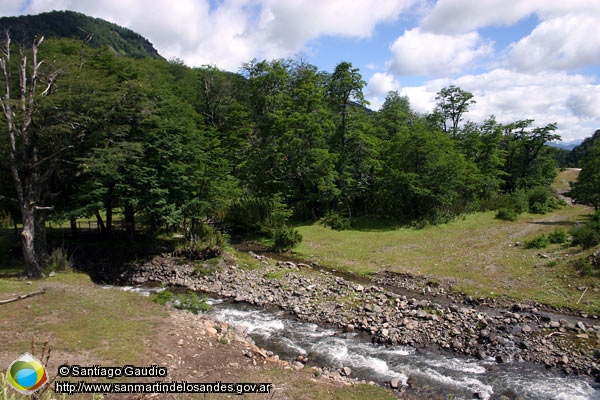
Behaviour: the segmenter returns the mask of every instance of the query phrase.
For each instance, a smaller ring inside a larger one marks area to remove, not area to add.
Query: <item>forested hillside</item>
[[[42,35],[48,38],[69,38],[82,40],[93,47],[109,47],[119,54],[129,57],[138,58],[150,57],[155,58],[161,58],[157,51],[147,39],[131,30],[106,21],[102,19],[89,17],[83,14],[71,11],[55,11],[36,15],[32,15],[13,17],[0,17],[0,32],[9,31],[13,41],[25,46],[29,46],[35,37]]]
[[[380,111],[370,111],[363,95],[365,84],[358,69],[342,60],[333,71],[322,71],[300,59],[249,60],[236,75],[213,68],[191,68],[174,60],[118,57],[105,40],[99,49],[74,39],[48,39],[39,45],[38,60],[46,60],[36,72],[28,62],[26,72],[28,79],[37,75],[31,103],[18,98],[20,61],[15,48],[11,59],[5,58],[7,84],[14,97],[3,100],[4,124],[11,122],[15,134],[0,135],[1,208],[20,222],[26,205],[34,208],[36,232],[43,237],[44,219],[74,221],[83,217],[95,217],[104,234],[111,235],[115,213],[121,214],[131,238],[138,224],[151,231],[181,223],[202,235],[202,222],[223,222],[237,232],[268,231],[286,248],[299,239],[286,221],[324,218],[325,223],[336,228],[348,227],[354,217],[381,217],[409,224],[443,223],[463,213],[501,208],[510,214],[527,211],[544,213],[556,205],[548,187],[556,174],[555,150],[546,144],[557,139],[555,124],[540,126],[530,119],[500,125],[492,115],[482,123],[469,122],[469,107],[477,100],[472,94],[452,85],[438,92],[437,107],[425,115],[413,111],[408,98],[391,91]],[[56,22],[73,34],[80,26],[59,22],[61,16],[80,17],[73,13],[56,13]],[[41,28],[29,18],[27,33]],[[118,51],[137,57],[141,54],[122,48]],[[27,181],[37,189],[24,191]],[[11,115],[7,107],[24,111]]]
[[[571,152],[567,156],[566,160],[569,166],[576,167],[580,167],[581,161],[585,159],[589,154],[592,149],[596,144],[600,142],[600,129],[594,132],[593,136],[587,138],[579,145],[573,148]]]

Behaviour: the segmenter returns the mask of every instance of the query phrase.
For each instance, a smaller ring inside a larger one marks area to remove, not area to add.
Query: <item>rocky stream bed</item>
[[[482,359],[492,359],[501,364],[522,361],[541,364],[550,369],[557,369],[566,374],[588,376],[600,383],[600,321],[597,316],[561,314],[538,305],[498,303],[449,293],[443,285],[420,278],[386,272],[382,272],[369,281],[355,281],[321,269],[316,265],[275,260],[261,255],[249,253],[261,262],[262,268],[251,269],[241,265],[233,256],[227,256],[216,266],[178,259],[166,254],[154,258],[151,262],[130,266],[120,277],[121,284],[145,284],[155,282],[176,286],[263,307],[279,307],[300,320],[338,328],[341,332],[364,331],[371,334],[373,342],[389,345],[407,345],[418,348],[453,352]]]

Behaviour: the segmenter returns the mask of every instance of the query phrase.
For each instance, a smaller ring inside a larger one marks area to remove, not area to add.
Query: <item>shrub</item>
[[[550,233],[548,237],[551,244],[561,244],[566,243],[568,238],[567,234],[564,230],[560,229],[557,229]]]
[[[570,230],[570,233],[573,238],[572,245],[580,245],[584,249],[590,248],[600,243],[600,229],[598,229],[597,223],[589,223],[587,224],[581,225],[574,227]]]
[[[351,225],[350,219],[333,212],[327,212],[327,213],[320,223],[333,229],[338,231],[350,229]]]
[[[159,293],[154,294],[152,300],[160,305],[164,305],[170,302],[175,308],[188,310],[196,314],[202,311],[208,311],[211,305],[207,303],[207,297],[203,296],[199,297],[196,293],[192,292],[176,295],[169,291],[166,290]]]
[[[163,290],[162,292],[156,293],[152,295],[152,300],[156,303],[161,305],[165,305],[167,303],[172,301],[174,296],[175,295],[171,292],[167,290]]]
[[[533,214],[544,214],[550,211],[547,206],[541,203],[537,202],[536,202],[529,206],[529,212]]]
[[[173,304],[176,308],[190,311],[195,314],[196,314],[210,310],[210,304],[207,303],[207,297],[204,295],[199,297],[196,293],[192,292],[188,293],[177,295],[177,301]]]
[[[541,235],[526,243],[525,247],[529,249],[533,248],[538,249],[542,249],[547,247],[550,243],[548,236],[544,234],[545,235]]]
[[[514,221],[518,220],[518,213],[513,210],[511,210],[507,208],[502,208],[500,209],[499,209],[495,217],[497,219],[509,221]]]
[[[550,188],[541,186],[531,189],[528,193],[528,209],[530,213],[537,214],[544,214],[550,212],[555,209],[559,207],[558,203],[552,192]]]
[[[302,241],[302,235],[295,229],[285,226],[273,229],[273,235],[274,243],[273,250],[279,252],[283,252],[288,250],[294,247]]]
[[[62,248],[58,248],[53,250],[46,262],[47,269],[51,271],[62,272],[67,272],[72,270],[72,263],[70,258],[66,252]]]
[[[580,275],[585,277],[594,275],[597,272],[593,265],[585,258],[579,258],[572,262],[572,264],[574,268]]]
[[[509,203],[506,207],[512,210],[518,214],[520,214],[528,210],[529,206],[528,202],[529,200],[528,194],[522,190],[518,190],[510,195]]]
[[[230,205],[227,212],[225,221],[234,231],[242,233],[255,233],[268,232],[270,229],[284,225],[292,215],[292,211],[282,200],[281,196],[277,194],[269,198],[244,196]]]

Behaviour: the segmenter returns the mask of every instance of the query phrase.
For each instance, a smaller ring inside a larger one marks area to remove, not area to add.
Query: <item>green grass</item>
[[[142,361],[144,353],[144,344],[140,338],[155,331],[158,318],[167,314],[168,310],[154,303],[148,298],[116,289],[103,289],[93,284],[87,275],[76,273],[59,273],[55,277],[32,282],[29,286],[23,280],[0,279],[0,299],[10,298],[16,295],[32,292],[44,287],[48,288],[46,293],[35,297],[28,301],[18,301],[0,306],[0,318],[5,326],[0,335],[0,352],[11,352],[20,353],[29,349],[32,337],[42,341],[47,340],[55,346],[55,352],[74,354],[94,354],[91,358],[119,364]]]
[[[560,172],[558,176],[555,180],[552,186],[554,190],[562,192],[566,192],[570,190],[570,182],[575,182],[577,179],[579,173],[578,169],[569,168],[564,170]]]
[[[48,287],[47,293],[24,300],[0,306],[0,319],[3,323],[3,328],[0,332],[0,359],[11,360],[26,351],[31,351],[31,341],[33,336],[38,344],[38,355],[41,344],[46,340],[55,346],[47,368],[51,371],[56,371],[57,366],[63,363],[86,365],[147,365],[154,355],[152,344],[159,330],[170,329],[167,324],[169,309],[153,302],[151,298],[113,288],[105,289],[94,285],[86,275],[71,272],[58,274],[54,277],[30,282],[14,279],[0,279],[0,300]],[[278,391],[283,390],[287,399],[355,399],[390,400],[396,398],[392,392],[383,388],[366,385],[344,386],[323,381],[315,381],[310,370],[295,371],[278,368],[258,369],[250,368],[244,372],[243,381],[252,382],[273,382]],[[30,397],[20,395],[5,385],[3,378],[0,384],[0,400],[25,399]],[[71,398],[80,399],[98,399],[100,395],[89,395],[63,396],[47,391],[42,400]],[[221,399],[222,395],[189,395],[182,398]],[[188,381],[199,380],[190,375]]]
[[[317,224],[297,227],[305,240],[294,250],[301,258],[318,262],[322,265],[362,276],[368,276],[382,269],[453,281],[456,289],[471,295],[491,297],[506,296],[519,301],[537,301],[559,307],[567,307],[600,313],[600,298],[591,295],[579,304],[575,304],[581,294],[577,287],[600,286],[600,278],[596,276],[582,277],[568,264],[578,250],[574,248],[568,249],[558,243],[541,250],[560,262],[552,268],[541,268],[545,264],[538,249],[525,249],[523,245],[515,246],[519,242],[523,244],[542,234],[549,234],[558,228],[565,229],[591,211],[586,206],[563,207],[548,215],[522,214],[517,222],[503,221],[494,218],[496,212],[476,213],[444,225],[430,226],[420,230],[407,228],[365,231],[361,230],[335,231]]]

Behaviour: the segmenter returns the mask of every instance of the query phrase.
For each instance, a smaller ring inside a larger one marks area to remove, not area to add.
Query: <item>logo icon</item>
[[[6,379],[7,383],[11,385],[16,390],[23,394],[31,394],[43,386],[48,380],[45,368],[43,364],[29,353],[25,353],[13,362],[7,370]]]

